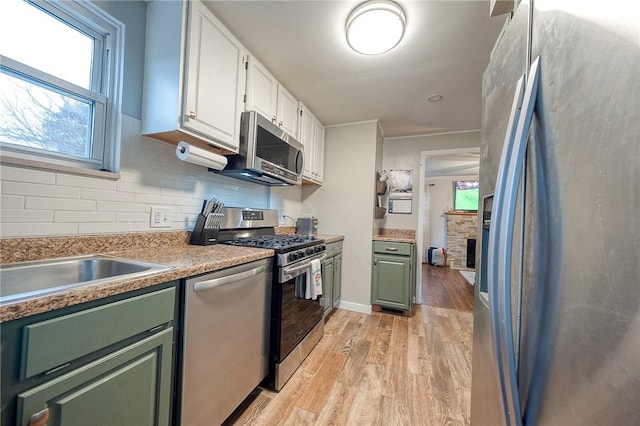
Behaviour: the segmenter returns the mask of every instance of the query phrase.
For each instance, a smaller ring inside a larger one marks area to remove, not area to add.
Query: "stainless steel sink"
[[[169,266],[113,257],[104,255],[91,255],[39,261],[24,262],[0,266],[0,305],[32,298],[53,293],[73,287],[110,281],[123,278],[137,278],[171,268]]]

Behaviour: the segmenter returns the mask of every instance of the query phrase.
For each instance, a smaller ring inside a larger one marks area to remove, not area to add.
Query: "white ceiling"
[[[481,80],[492,49],[505,17],[489,18],[489,0],[459,1],[397,0],[406,11],[408,24],[404,39],[394,50],[379,56],[362,56],[349,48],[344,37],[344,24],[349,13],[361,0],[323,1],[215,1],[204,2],[258,60],[264,64],[280,82],[310,109],[325,126],[376,119],[380,120],[385,137],[402,136],[479,129],[481,114]],[[430,104],[426,98],[433,93],[442,94],[443,100]]]

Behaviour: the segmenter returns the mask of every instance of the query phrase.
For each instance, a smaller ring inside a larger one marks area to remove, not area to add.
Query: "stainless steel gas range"
[[[312,261],[318,260],[321,264],[326,259],[324,240],[313,236],[291,235],[275,235],[275,229],[278,225],[278,214],[276,210],[227,207],[223,209],[224,219],[218,242],[225,244],[271,249],[275,251],[272,286],[269,367],[269,373],[263,384],[279,391],[322,337],[324,328],[323,314],[324,310],[319,299],[310,298],[305,290],[310,282]]]

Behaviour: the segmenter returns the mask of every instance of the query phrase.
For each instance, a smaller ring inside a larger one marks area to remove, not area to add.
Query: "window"
[[[0,5],[0,146],[5,154],[16,154],[23,157],[60,164],[117,172],[119,167],[120,113],[124,25],[120,23],[89,2],[49,0],[1,0]]]

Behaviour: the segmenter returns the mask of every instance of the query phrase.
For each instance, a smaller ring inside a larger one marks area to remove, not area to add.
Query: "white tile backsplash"
[[[116,190],[117,182],[113,180],[101,179],[97,179],[93,177],[72,175],[68,174],[56,173],[56,185],[60,186],[78,188],[86,188],[106,190]]]
[[[28,223],[3,222],[0,225],[0,234],[3,238],[12,237],[25,237],[44,236],[67,235],[71,235],[78,234],[78,224],[74,223],[38,223],[34,222]]]
[[[39,197],[35,196],[27,196],[25,202],[25,209],[44,210],[53,210],[51,211],[64,210],[91,211],[96,211],[96,201],[88,200]]]
[[[27,195],[34,197],[64,198],[71,199],[79,199],[81,192],[80,188],[76,188],[65,186],[25,183],[6,180],[2,182],[2,193],[9,195]]]
[[[53,221],[53,212],[49,210],[33,210],[17,209],[15,210],[2,208],[1,217],[2,222],[13,223],[21,223],[42,222],[47,223]]]
[[[9,166],[2,166],[0,170],[1,191],[0,198],[0,237],[20,237],[149,231],[156,230],[149,227],[149,213],[152,205],[170,206],[173,210],[172,230],[191,230],[205,198],[216,197],[229,206],[248,206],[253,207],[286,206],[289,212],[299,212],[300,201],[277,193],[271,194],[271,188],[211,173],[206,168],[180,161],[175,155],[175,146],[139,135],[141,125],[140,120],[123,115],[122,126],[122,151],[120,179],[113,180]],[[286,203],[279,198],[287,198]]]
[[[91,223],[104,222],[114,222],[116,218],[116,213],[114,212],[90,211],[92,212],[68,211],[54,211],[54,222],[80,223],[81,222]]]
[[[106,191],[102,190],[86,189],[82,189],[81,194],[81,198],[91,200],[112,201],[127,202],[131,202],[135,201],[135,193],[131,192]]]
[[[0,171],[0,179],[4,181],[26,182],[30,183],[49,184],[55,184],[55,174],[48,172],[24,168],[10,167],[2,167]]]
[[[6,208],[7,209],[24,209],[25,203],[25,196],[8,195],[2,194],[0,197],[0,214],[4,212]]]

